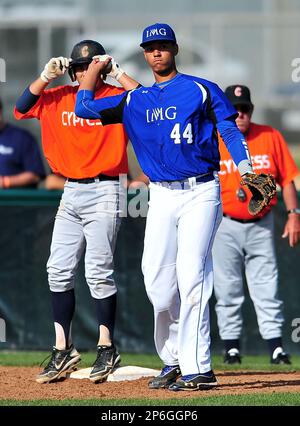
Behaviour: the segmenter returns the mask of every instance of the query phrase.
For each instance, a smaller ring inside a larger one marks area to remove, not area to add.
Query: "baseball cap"
[[[248,87],[243,85],[234,85],[227,87],[225,90],[225,94],[233,105],[246,105],[252,108],[253,108],[253,104],[252,104],[250,91]]]
[[[144,29],[142,37],[142,42],[139,46],[144,47],[149,43],[156,41],[169,41],[175,43],[176,43],[176,39],[175,34],[173,30],[168,24],[160,23],[156,23],[154,24],[149,26]]]

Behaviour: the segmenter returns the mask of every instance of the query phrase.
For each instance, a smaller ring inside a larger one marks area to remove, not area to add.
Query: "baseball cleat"
[[[291,365],[290,356],[290,355],[284,352],[280,352],[275,358],[272,357],[270,362],[272,363],[270,364],[282,364]]]
[[[93,367],[89,377],[90,380],[95,383],[105,381],[110,373],[120,364],[121,358],[114,345],[110,346],[99,345],[97,348],[97,357],[92,367]]]
[[[235,349],[231,349],[225,353],[224,360],[222,361],[226,364],[241,364],[241,357],[238,349],[233,348]]]
[[[149,381],[148,384],[149,388],[152,389],[168,388],[171,384],[176,382],[176,381],[181,375],[181,371],[178,365],[173,366],[169,366],[168,365],[164,366],[160,374]]]
[[[218,386],[218,382],[212,370],[210,372],[202,374],[199,373],[195,374],[187,375],[183,376],[174,383],[169,386],[169,390],[176,391],[182,391],[180,390],[188,391],[203,390],[207,390],[212,388]]]
[[[55,381],[63,377],[65,377],[74,370],[76,366],[81,360],[80,355],[72,344],[69,349],[63,350],[59,350],[55,347],[53,347],[51,358],[49,362],[45,368],[41,373],[37,375],[36,380],[39,383],[47,383]]]

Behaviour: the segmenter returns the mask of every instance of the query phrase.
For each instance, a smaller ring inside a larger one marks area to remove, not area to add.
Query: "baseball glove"
[[[252,198],[251,198],[248,206],[248,210],[251,215],[256,215],[262,211],[270,202],[276,193],[276,183],[274,177],[270,174],[265,174],[263,173],[259,174],[247,173],[243,175],[241,185],[247,185],[252,194]]]

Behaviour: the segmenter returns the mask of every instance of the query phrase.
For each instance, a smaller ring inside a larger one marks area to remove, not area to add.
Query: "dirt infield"
[[[300,372],[232,371],[216,371],[216,373],[220,386],[212,390],[195,392],[190,391],[182,392],[173,392],[166,390],[149,390],[147,386],[148,378],[133,381],[115,382],[108,382],[100,384],[94,384],[86,379],[68,379],[55,383],[42,385],[35,382],[35,377],[39,370],[38,368],[26,367],[0,367],[0,399],[26,400],[49,399],[53,400],[74,399],[154,399],[185,398],[207,396],[218,396],[244,394],[286,392],[300,392]]]

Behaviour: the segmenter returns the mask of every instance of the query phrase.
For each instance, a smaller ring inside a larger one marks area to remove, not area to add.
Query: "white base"
[[[157,376],[161,371],[153,369],[140,367],[136,366],[125,366],[123,367],[118,367],[108,376],[107,381],[117,381],[132,380],[136,380],[143,377],[150,377]],[[82,369],[75,371],[70,374],[70,378],[79,379],[88,379],[91,371],[91,367]]]

